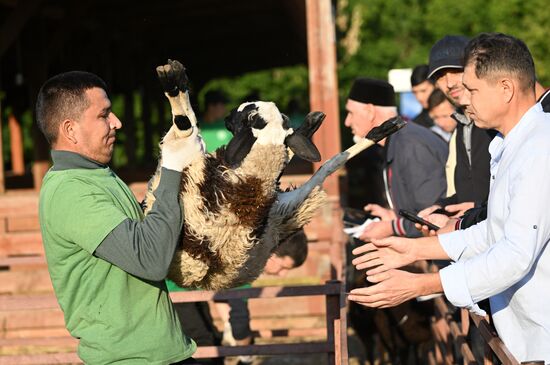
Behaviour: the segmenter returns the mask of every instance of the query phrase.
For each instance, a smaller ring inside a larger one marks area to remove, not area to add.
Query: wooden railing
[[[275,298],[306,296],[325,296],[326,339],[324,341],[312,342],[249,345],[245,346],[218,346],[198,347],[197,351],[193,356],[197,358],[206,358],[245,355],[277,355],[323,353],[327,355],[328,363],[332,365],[346,365],[347,361],[346,312],[344,294],[344,285],[339,281],[330,281],[323,285],[298,286],[290,287],[263,287],[231,290],[219,292],[203,291],[175,292],[170,294],[173,302],[177,303],[232,299],[237,298]],[[51,294],[44,295],[12,295],[0,296],[0,312],[6,314],[25,311],[36,311],[58,309],[57,299]],[[70,364],[82,364],[75,352],[68,353],[0,356],[0,365],[14,364],[27,365]],[[38,346],[47,342],[54,345],[76,346],[76,340],[69,337],[61,338],[44,338],[6,339],[0,340],[0,344],[5,345],[13,344],[18,341],[29,346],[34,345]],[[281,333],[288,334],[292,332],[288,330]]]
[[[520,363],[511,353],[499,337],[493,327],[489,322],[488,317],[483,317],[469,312],[465,309],[459,309],[460,317],[459,322],[455,319],[443,297],[434,298],[435,302],[435,315],[432,320],[432,330],[434,335],[435,345],[433,350],[429,355],[429,361],[430,365],[439,364],[449,365],[462,363],[466,365],[476,364],[491,365],[503,364],[504,365],[520,365]],[[473,349],[474,343],[468,341],[467,336],[471,325],[476,327],[482,341],[483,353],[475,357]],[[522,365],[544,365],[544,361],[521,362]]]

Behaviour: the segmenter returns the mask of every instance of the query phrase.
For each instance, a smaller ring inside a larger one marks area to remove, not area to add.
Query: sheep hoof
[[[172,61],[173,60],[168,59],[168,63],[164,65],[156,67],[156,69],[159,80],[163,89],[169,96],[174,97],[178,95],[180,91],[185,93],[188,89],[188,80],[187,76],[185,72],[185,68],[180,62],[176,60]]]

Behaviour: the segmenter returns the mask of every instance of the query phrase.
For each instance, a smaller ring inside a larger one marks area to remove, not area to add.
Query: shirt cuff
[[[393,220],[392,221],[392,229],[394,233],[394,235],[399,236],[405,236],[406,234],[405,228],[404,225],[404,218],[398,218]]]
[[[445,296],[454,306],[466,308],[470,311],[481,316],[485,316],[487,314],[477,305],[473,301],[467,285],[465,265],[463,262],[458,262],[450,265],[444,268],[439,271],[440,278]]]
[[[441,281],[445,295],[452,304],[458,307],[472,307],[474,303],[469,292],[466,281],[465,265],[461,262],[449,265],[439,271]]]
[[[456,231],[439,235],[438,236],[440,244],[451,260],[458,261],[466,248],[466,243],[463,235],[463,231]]]

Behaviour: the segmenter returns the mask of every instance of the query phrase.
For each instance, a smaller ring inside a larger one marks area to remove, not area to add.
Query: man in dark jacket
[[[367,240],[395,235],[419,236],[419,232],[414,228],[414,224],[397,217],[396,212],[400,209],[404,209],[417,212],[424,207],[433,204],[445,195],[446,190],[445,167],[448,151],[447,144],[429,130],[410,122],[407,126],[379,143],[385,149],[384,177],[387,198],[391,209],[383,208],[375,204],[370,204],[365,208],[375,215],[381,217],[382,221],[371,223],[362,234],[361,239]],[[347,116],[344,124],[352,130],[355,139],[365,137],[371,129],[379,125],[386,120],[397,115],[394,90],[390,84],[384,81],[365,78],[357,78],[354,82],[346,104]]]
[[[448,35],[434,44],[430,52],[429,67],[429,77],[435,80],[437,87],[442,90],[457,109],[453,117],[457,120],[456,153],[456,166],[454,176],[456,193],[421,211],[420,216],[426,216],[438,208],[444,207],[448,212],[452,212],[456,216],[460,216],[467,210],[480,205],[487,200],[489,189],[489,166],[490,156],[488,150],[489,143],[495,135],[495,131],[479,129],[463,112],[459,100],[464,90],[462,83],[463,67],[463,52],[469,40],[464,36]]]

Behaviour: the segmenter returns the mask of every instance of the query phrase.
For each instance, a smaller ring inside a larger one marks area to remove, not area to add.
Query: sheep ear
[[[245,128],[247,129],[243,129],[232,138],[231,141],[227,144],[224,156],[225,160],[229,165],[234,166],[240,164],[250,151],[256,140],[250,128]]]
[[[286,138],[285,143],[296,155],[305,160],[312,162],[317,162],[321,160],[320,153],[314,144],[309,140],[318,129],[325,118],[325,114],[321,112],[310,112],[305,118],[304,123],[296,129],[294,133]]]
[[[297,133],[293,133],[293,134],[287,137],[285,143],[297,156],[307,161],[313,162],[317,162],[321,160],[321,157],[319,152],[315,145],[305,136]]]
[[[326,116],[323,112],[315,111],[307,114],[305,118],[304,123],[297,128],[296,132],[305,136],[310,139],[312,136],[318,129],[324,120]]]

